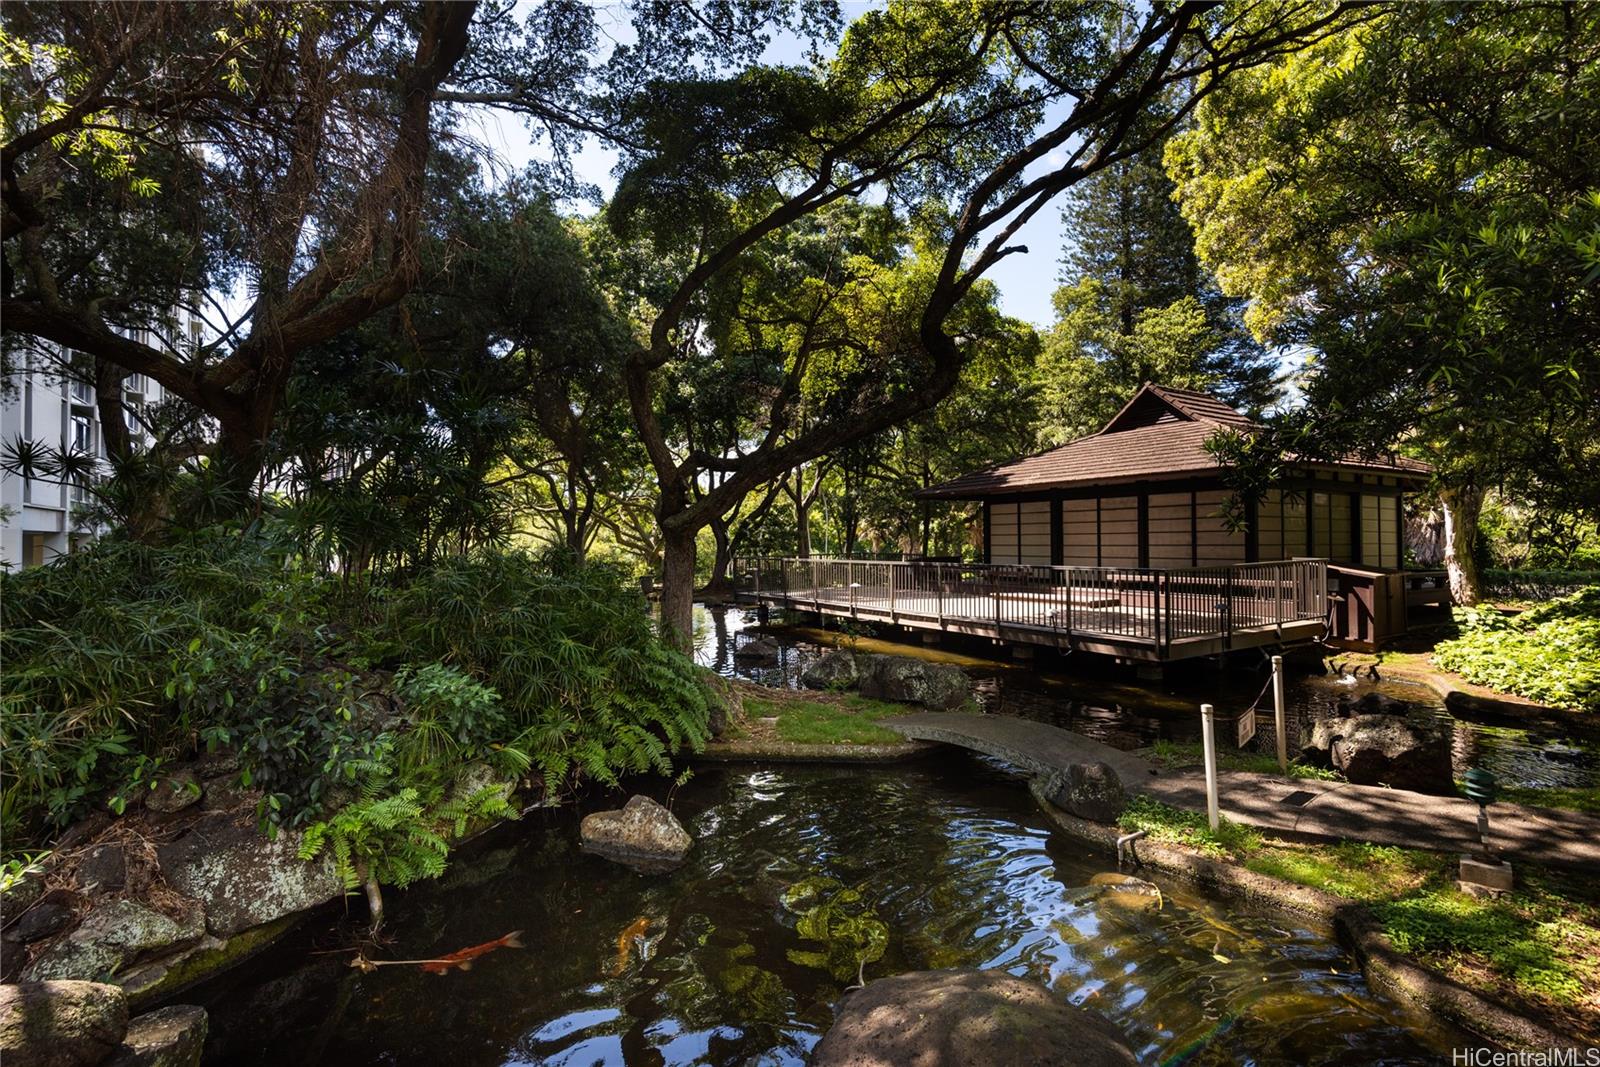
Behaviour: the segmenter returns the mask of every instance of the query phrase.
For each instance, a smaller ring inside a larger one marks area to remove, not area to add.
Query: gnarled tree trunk
[[[1475,605],[1480,599],[1480,581],[1475,553],[1478,536],[1479,518],[1483,500],[1483,490],[1473,485],[1444,487],[1439,493],[1444,515],[1444,562],[1453,599],[1458,605]]]

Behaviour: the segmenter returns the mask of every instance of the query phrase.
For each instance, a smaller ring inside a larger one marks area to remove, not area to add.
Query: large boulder
[[[129,1025],[123,1042],[105,1067],[199,1067],[208,1029],[208,1017],[204,1008],[192,1005],[171,1005],[134,1018]]]
[[[210,931],[221,938],[339,898],[345,891],[327,851],[311,862],[298,859],[301,835],[286,830],[269,840],[252,822],[217,813],[199,820],[185,836],[157,848],[162,875],[173,890],[202,902]]]
[[[671,812],[649,797],[635,794],[622,809],[592,813],[583,819],[580,828],[583,849],[643,870],[671,870],[683,861],[693,843],[692,838]]]
[[[129,1023],[125,992],[115,986],[83,981],[49,981],[0,986],[0,1061],[7,1067],[84,1067],[102,1062],[120,1046]]]
[[[173,918],[130,899],[111,900],[94,908],[70,934],[54,942],[22,971],[26,981],[71,980],[106,981],[130,964],[197,944],[205,932],[204,915],[197,905]]]
[[[1321,719],[1314,724],[1309,742],[1301,753],[1308,762],[1336,768],[1352,783],[1368,785],[1387,785],[1395,788],[1439,795],[1454,794],[1450,731],[1440,722],[1417,715],[1404,716],[1378,713]]]
[[[1127,804],[1127,794],[1115,770],[1103,762],[1070,764],[1064,771],[1051,772],[1043,788],[1046,798],[1056,806],[1080,818],[1101,823],[1115,823]]]
[[[971,700],[968,680],[960,668],[949,664],[932,663],[909,657],[875,655],[866,658],[868,662],[863,666],[860,692],[865,696],[890,701],[922,705],[938,710],[958,710]]]
[[[800,683],[808,689],[836,691],[854,689],[860,684],[862,677],[862,658],[848,650],[835,650],[824,655],[807,666],[800,676]]]
[[[1069,1006],[1044,986],[998,971],[963,969],[909,973],[873,981],[841,1001],[832,1026],[813,1051],[811,1067],[953,1067],[982,1064],[998,1067],[1130,1067],[1138,1062],[1122,1034],[1111,1024],[1085,1010]]]

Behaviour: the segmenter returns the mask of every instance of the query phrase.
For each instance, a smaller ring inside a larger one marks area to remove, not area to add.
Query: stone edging
[[[772,762],[863,763],[891,763],[916,757],[931,751],[938,746],[923,742],[908,742],[873,744],[831,744],[772,741],[709,742],[701,752],[682,751],[679,758],[711,762],[763,761]]]
[[[1371,986],[1416,1004],[1454,1024],[1513,1049],[1579,1048],[1580,1041],[1545,1027],[1397,951],[1374,916],[1359,905],[1317,889],[1248,870],[1238,865],[1143,840],[1135,843],[1137,862],[1180,876],[1219,896],[1267,904],[1331,923],[1340,941],[1354,954]],[[1053,806],[1042,794],[1042,786],[1036,779],[1029,788],[1044,813],[1066,834],[1095,846],[1114,851],[1119,832],[1115,827],[1089,822]]]
[[[1495,714],[1511,717],[1552,719],[1580,727],[1600,728],[1600,718],[1589,713],[1546,705],[1510,694],[1502,694],[1474,684],[1441,669],[1403,664],[1379,664],[1381,674],[1392,679],[1420,684],[1433,690],[1444,704],[1447,711],[1466,714]]]

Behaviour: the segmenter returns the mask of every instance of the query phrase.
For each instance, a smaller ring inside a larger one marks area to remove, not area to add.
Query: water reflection
[[[784,891],[804,879],[826,878],[854,888],[889,931],[887,948],[868,976],[932,967],[993,966],[1048,983],[1061,996],[1116,1021],[1148,1063],[1192,1048],[1196,1064],[1434,1063],[1455,1035],[1368,991],[1353,963],[1323,930],[1257,913],[1226,909],[1164,882],[1162,907],[1128,907],[1085,889],[1109,861],[1052,833],[1018,781],[990,762],[953,754],[891,769],[702,770],[673,800],[698,842],[687,866],[667,876],[636,876],[576,850],[576,813],[547,813],[492,855],[486,880],[469,873],[480,857],[464,861],[442,882],[395,896],[394,957],[419,957],[523,929],[528,950],[497,952],[467,971],[437,977],[397,966],[358,976],[341,955],[307,956],[305,943],[282,947],[211,1002],[214,1059],[244,1063],[450,1064],[800,1064],[827,1026],[845,984],[825,967],[809,964]]]
[[[1201,663],[1174,670],[1166,682],[1134,684],[1124,672],[1090,660],[1042,661],[1038,667],[1022,668],[1000,661],[969,661],[974,650],[985,651],[982,643],[961,646],[977,700],[989,711],[1049,722],[1123,749],[1145,747],[1159,740],[1199,741],[1199,703],[1214,703],[1223,731],[1235,715],[1259,701],[1258,734],[1252,749],[1269,754],[1275,751],[1265,668],[1221,671]],[[1376,697],[1449,721],[1453,734],[1453,761],[1458,775],[1473,766],[1485,766],[1509,785],[1586,788],[1600,785],[1600,738],[1579,735],[1562,722],[1478,722],[1453,719],[1429,688],[1401,682],[1291,674],[1287,688],[1287,731],[1291,752],[1298,750],[1315,719],[1352,708],[1359,701]],[[699,662],[727,676],[736,676],[767,686],[795,688],[805,667],[830,649],[778,630],[780,651],[777,665],[755,665],[733,659],[732,650],[752,639],[757,622],[754,610],[696,605],[696,655]],[[922,645],[906,645],[907,652],[929,655]]]

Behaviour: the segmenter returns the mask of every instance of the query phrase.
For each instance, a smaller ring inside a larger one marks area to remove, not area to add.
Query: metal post
[[[1285,685],[1282,655],[1272,655],[1271,660],[1273,676],[1273,686],[1277,755],[1281,773],[1287,777],[1289,773],[1287,753]]]
[[[1216,757],[1214,735],[1214,710],[1212,704],[1203,704],[1201,708],[1202,720],[1202,735],[1206,784],[1207,814],[1210,828],[1214,833],[1219,829],[1220,819],[1218,795]]]
[[[896,567],[891,564],[887,566],[889,599],[889,612],[893,623],[898,624],[896,605],[896,598],[895,581]]]

